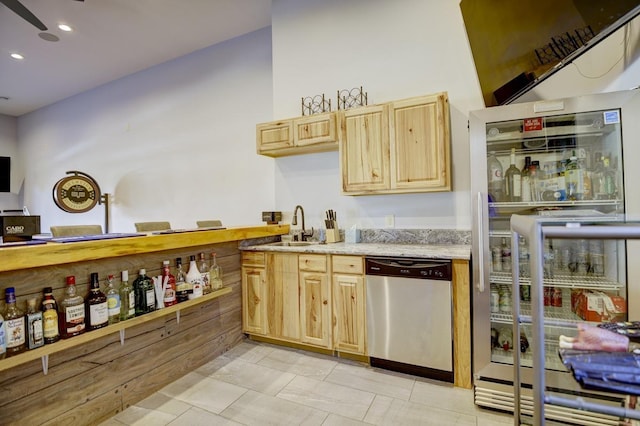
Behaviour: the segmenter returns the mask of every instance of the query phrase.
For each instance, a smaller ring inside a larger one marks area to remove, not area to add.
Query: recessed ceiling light
[[[61,30],[66,32],[70,32],[73,31],[73,28],[66,24],[59,24],[58,27]]]
[[[13,59],[20,60],[24,59],[24,56],[18,53],[11,53],[11,56]]]

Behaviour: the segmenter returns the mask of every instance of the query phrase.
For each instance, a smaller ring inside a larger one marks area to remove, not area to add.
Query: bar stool
[[[161,231],[170,230],[171,226],[169,222],[165,221],[160,221],[158,222],[141,222],[135,223],[135,227],[137,232],[144,232]]]
[[[219,220],[204,220],[202,221],[197,221],[196,223],[198,228],[202,228],[221,227],[223,223]]]
[[[69,226],[50,226],[50,230],[54,238],[59,237],[81,236],[88,235],[97,235],[103,233],[101,225],[73,225]]]

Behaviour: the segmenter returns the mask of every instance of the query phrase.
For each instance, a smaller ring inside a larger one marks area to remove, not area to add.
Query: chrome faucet
[[[300,211],[302,220],[301,224],[301,228],[302,228],[300,232],[293,235],[293,240],[296,241],[300,240],[301,241],[306,241],[308,237],[312,236],[314,232],[313,226],[309,234],[305,229],[305,222],[304,211],[301,205],[297,205],[294,210],[293,216],[291,224],[293,225],[297,225],[297,214],[299,209]]]

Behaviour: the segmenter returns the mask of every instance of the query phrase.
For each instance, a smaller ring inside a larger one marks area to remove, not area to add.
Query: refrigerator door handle
[[[477,197],[477,220],[478,232],[477,234],[479,251],[478,249],[478,263],[481,273],[479,274],[477,286],[479,292],[483,293],[485,289],[484,270],[483,272],[484,264],[484,243],[483,220],[483,196],[482,192],[478,192]]]

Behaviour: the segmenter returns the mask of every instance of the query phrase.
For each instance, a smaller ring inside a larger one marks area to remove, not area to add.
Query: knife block
[[[340,236],[340,232],[338,228],[337,227],[337,223],[334,222],[336,226],[335,228],[331,229],[326,229],[326,242],[329,243],[334,243],[342,241],[341,237]]]

